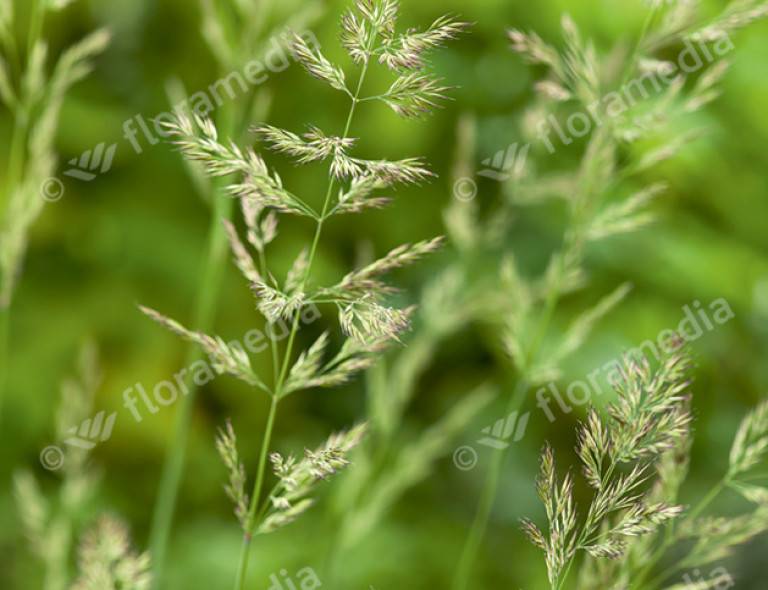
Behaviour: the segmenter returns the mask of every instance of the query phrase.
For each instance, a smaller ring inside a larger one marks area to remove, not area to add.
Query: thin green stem
[[[246,530],[244,535],[234,588],[238,590],[243,590],[248,569],[250,554],[250,546],[252,538],[256,512],[263,487],[268,453],[271,441],[279,399],[276,395],[272,395],[269,413],[263,437],[257,473],[246,521]]]

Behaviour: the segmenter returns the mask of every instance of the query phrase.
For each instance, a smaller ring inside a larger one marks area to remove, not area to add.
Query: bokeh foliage
[[[64,105],[57,146],[65,162],[101,142],[119,143],[113,170],[89,184],[68,179],[64,199],[47,206],[34,231],[14,307],[9,385],[0,434],[0,588],[39,588],[39,572],[21,537],[10,487],[11,473],[21,466],[39,471],[47,490],[57,486],[57,478],[39,469],[38,453],[52,441],[60,381],[71,372],[81,342],[88,337],[99,343],[104,379],[95,407],[119,413],[114,435],[92,457],[104,476],[92,512],[106,507],[126,517],[139,544],[144,546],[173,406],[136,423],[122,407],[122,391],[140,382],[147,388],[175,373],[183,362],[184,346],[141,316],[135,303],[148,302],[181,320],[189,317],[205,246],[209,207],[198,197],[178,155],[166,145],[149,146],[138,156],[122,137],[123,121],[141,113],[147,120],[168,108],[167,81],[179,77],[188,89],[206,88],[216,79],[216,67],[201,37],[198,5],[188,0],[95,0],[78,2],[46,28],[54,53],[99,25],[111,28],[114,40],[93,75],[76,87]],[[692,476],[682,498],[695,497],[724,471],[731,437],[745,411],[768,393],[768,228],[767,82],[768,24],[763,23],[735,35],[734,63],[723,84],[724,96],[696,115],[705,135],[655,172],[671,186],[657,204],[660,219],[650,228],[588,251],[593,288],[564,304],[555,321],[562,325],[612,285],[631,280],[635,289],[566,366],[563,383],[582,377],[629,348],[681,322],[684,305],[726,297],[737,318],[695,341],[694,438]],[[440,177],[424,186],[399,190],[393,208],[331,223],[317,259],[317,272],[326,283],[338,278],[366,251],[382,254],[401,242],[421,240],[443,232],[442,212],[453,200],[452,174],[457,118],[473,112],[478,124],[476,160],[485,159],[521,138],[521,115],[533,99],[533,71],[508,49],[505,28],[534,29],[546,39],[558,39],[560,14],[565,10],[604,49],[638,34],[645,8],[640,1],[619,4],[605,0],[521,2],[403,1],[404,23],[423,24],[448,11],[475,23],[471,33],[435,57],[434,68],[456,89],[452,103],[416,126],[380,108],[361,108],[353,133],[361,137],[360,151],[393,158],[424,153]],[[170,588],[220,588],[229,583],[240,542],[222,486],[225,475],[212,446],[216,429],[231,415],[245,463],[255,464],[267,406],[265,399],[225,376],[205,387],[198,401],[170,559]],[[406,494],[368,538],[351,548],[342,567],[348,588],[446,588],[481,485],[484,461],[474,471],[460,472],[447,456],[432,475]],[[525,438],[511,452],[489,535],[482,550],[475,588],[545,587],[544,565],[516,527],[520,515],[540,515],[534,484],[539,452],[545,438],[565,454],[573,448],[575,422],[586,414],[582,407],[550,424],[530,397],[525,407],[533,412]],[[483,326],[471,325],[440,345],[403,424],[404,434],[424,430],[484,380],[507,382]],[[275,438],[291,452],[365,415],[364,381],[287,400]],[[310,83],[294,63],[287,71],[271,74],[265,85],[275,95],[270,122],[293,130],[314,123],[327,128],[343,117],[346,106],[331,89]],[[264,589],[270,573],[321,565],[327,548],[326,516],[320,508],[306,520],[271,537],[253,568]],[[525,265],[538,269],[557,240],[558,211],[539,207],[522,213],[511,240]],[[215,331],[230,339],[260,325],[249,291],[229,262]],[[764,588],[765,537],[743,548],[726,564],[740,588]],[[329,1],[314,31],[331,59],[339,57],[336,16],[346,3]],[[292,223],[282,237],[276,263],[285,268],[311,236],[312,226]],[[455,255],[450,250],[396,277],[412,294]],[[468,444],[503,412],[501,404],[490,406],[465,437]],[[499,183],[483,180],[476,200],[482,209],[501,198]],[[0,161],[5,162],[11,124],[4,111],[0,117]],[[302,174],[297,191],[312,195],[323,179],[320,169],[315,177]],[[557,167],[577,160],[577,151],[559,150]],[[727,494],[718,508],[727,513],[741,500]],[[317,326],[336,322],[330,313]]]

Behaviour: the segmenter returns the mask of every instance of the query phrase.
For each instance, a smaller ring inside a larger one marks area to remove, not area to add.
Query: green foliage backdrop
[[[201,37],[198,3],[185,0],[94,0],[78,2],[46,24],[53,54],[87,32],[106,25],[114,36],[92,75],[76,86],[65,101],[56,143],[63,164],[101,142],[118,144],[113,169],[90,183],[66,179],[63,199],[47,205],[33,232],[13,311],[8,388],[0,431],[0,588],[41,588],[40,570],[21,536],[11,485],[12,474],[22,466],[37,472],[46,491],[54,492],[58,477],[40,468],[38,454],[53,440],[60,381],[71,374],[83,340],[99,343],[103,375],[95,407],[120,413],[111,439],[97,448],[91,460],[103,475],[91,513],[107,509],[125,517],[140,548],[146,544],[164,452],[178,403],[134,422],[123,408],[123,391],[139,383],[148,388],[174,374],[184,362],[184,344],[139,314],[137,303],[146,303],[188,323],[204,256],[210,211],[186,173],[179,154],[163,142],[136,154],[123,137],[123,123],[140,113],[146,120],[168,109],[169,80],[180,80],[190,93],[211,85],[218,69]],[[742,416],[768,393],[768,152],[768,76],[768,24],[763,22],[734,35],[733,65],[723,81],[723,96],[694,116],[704,135],[656,172],[670,187],[657,203],[658,219],[650,228],[588,251],[593,286],[562,307],[554,321],[559,327],[617,283],[628,281],[635,286],[623,305],[609,315],[565,367],[562,384],[575,380],[663,330],[678,326],[686,306],[726,298],[736,318],[693,343],[695,441],[691,474],[682,502],[699,496],[726,469],[729,444]],[[510,51],[505,29],[535,30],[546,39],[559,39],[561,13],[567,11],[602,50],[623,39],[629,47],[640,29],[644,4],[586,0],[528,2],[407,0],[402,2],[405,25],[422,25],[448,11],[474,23],[470,33],[434,57],[434,69],[455,89],[447,106],[420,123],[405,122],[383,108],[362,108],[356,124],[360,153],[392,158],[423,153],[439,176],[423,186],[399,189],[393,207],[330,223],[315,267],[321,280],[334,281],[362,256],[444,233],[443,212],[454,201],[453,164],[457,151],[457,120],[469,113],[477,120],[476,163],[523,139],[520,118],[534,97],[535,70]],[[231,416],[245,465],[256,465],[268,401],[231,378],[223,376],[202,388],[194,412],[188,458],[169,555],[168,588],[228,588],[241,542],[222,486],[226,476],[213,445],[216,430]],[[448,452],[431,475],[406,493],[367,537],[349,549],[341,564],[345,588],[448,588],[481,486],[488,456],[471,472],[456,469]],[[584,406],[549,423],[531,395],[523,407],[532,414],[524,440],[516,443],[502,473],[500,493],[471,588],[545,588],[546,574],[541,556],[518,529],[520,516],[542,517],[534,486],[540,449],[547,438],[562,455],[572,451],[576,421],[587,415]],[[440,345],[407,413],[399,437],[425,430],[485,380],[510,385],[483,325],[470,325]],[[279,450],[295,452],[324,440],[330,430],[344,428],[365,416],[364,378],[343,387],[287,399],[275,436]],[[327,528],[331,482],[309,517],[257,544],[252,588],[269,588],[269,574],[321,568],[330,540]],[[272,101],[270,123],[297,131],[311,123],[331,129],[347,112],[335,92],[309,80],[294,62],[284,71],[271,73],[263,86]],[[215,332],[231,340],[262,324],[248,289],[228,258]],[[525,266],[541,267],[556,238],[557,211],[543,207],[522,214],[510,239]],[[741,589],[765,589],[767,540],[763,535],[742,548],[725,564]],[[413,301],[425,282],[456,255],[451,249],[396,275],[406,302]],[[345,2],[325,2],[313,29],[330,59],[339,58],[337,17]],[[275,256],[277,266],[285,270],[312,233],[311,224],[288,223]],[[505,410],[502,402],[489,405],[455,444],[471,443]],[[297,177],[297,190],[321,200],[322,170]],[[500,198],[500,184],[482,179],[476,201],[483,210]],[[0,161],[6,162],[12,120],[0,113]],[[717,506],[723,514],[735,510],[741,499],[725,494]],[[561,150],[554,156],[557,169],[576,159],[576,150]],[[330,313],[320,319],[317,328],[336,325]],[[279,172],[293,183],[291,164],[285,162]],[[267,352],[255,360],[268,370]]]

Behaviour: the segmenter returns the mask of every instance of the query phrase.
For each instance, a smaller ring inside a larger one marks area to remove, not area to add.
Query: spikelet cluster
[[[580,550],[594,557],[620,558],[625,552],[628,538],[650,534],[666,522],[680,516],[682,506],[653,501],[647,496],[645,485],[651,476],[650,471],[664,451],[671,449],[685,436],[690,419],[684,392],[688,385],[687,373],[689,362],[685,354],[679,351],[665,358],[659,367],[652,369],[648,363],[625,359],[620,383],[616,384],[617,401],[609,407],[609,418],[603,420],[594,409],[590,411],[587,421],[579,429],[577,451],[585,478],[594,490],[592,501],[582,524],[577,517],[573,500],[573,480],[570,474],[558,483],[553,450],[547,445],[543,451],[537,489],[547,513],[549,534],[545,535],[533,522],[524,519],[522,528],[532,542],[545,552],[549,580],[553,588],[558,587],[567,565]]]
[[[312,506],[313,502],[310,496],[317,485],[335,475],[350,464],[349,458],[352,451],[361,441],[367,428],[364,423],[347,431],[334,434],[320,447],[314,450],[305,450],[304,458],[298,459],[293,456],[284,457],[276,452],[269,455],[273,470],[278,482],[268,499],[269,505],[257,531],[263,533],[268,533],[287,525]]]
[[[676,526],[668,525],[642,537],[631,537],[621,557],[611,560],[588,558],[581,567],[579,587],[585,590],[598,590],[604,588],[641,587],[664,557],[674,556],[673,566],[654,579],[658,584],[673,582],[685,572],[713,564],[730,556],[736,548],[768,530],[768,486],[755,484],[754,467],[765,463],[768,440],[767,402],[763,401],[743,419],[732,445],[728,469],[720,483],[703,499],[675,521]],[[689,430],[673,448],[663,453],[655,465],[657,478],[647,495],[648,501],[671,505],[676,503],[687,475],[690,459],[691,437]],[[747,513],[725,516],[703,515],[710,502],[726,489],[731,489],[755,507]],[[700,585],[715,588],[724,580],[713,577]],[[679,584],[670,588],[682,588]]]
[[[135,590],[149,590],[151,582],[149,553],[138,554],[132,548],[127,528],[120,520],[110,516],[101,516],[92,529],[86,533],[79,547],[78,560],[79,576],[70,590],[99,590],[112,589]]]
[[[579,587],[586,589],[619,588],[641,583],[659,559],[679,543],[686,547],[684,555],[666,575],[672,579],[675,571],[684,571],[710,564],[729,556],[734,548],[768,529],[768,488],[749,482],[748,473],[768,456],[768,402],[763,402],[742,421],[731,449],[728,472],[724,476],[720,489],[731,488],[756,506],[752,512],[741,516],[700,517],[706,502],[686,511],[677,501],[690,458],[691,434],[690,398],[687,394],[689,361],[685,353],[679,350],[666,358],[654,371],[644,362],[626,360],[621,382],[616,384],[618,400],[609,406],[607,419],[602,419],[594,409],[579,430],[576,450],[585,479],[594,490],[593,499],[581,524],[575,515],[572,496],[573,483],[569,473],[558,485],[553,452],[548,445],[543,451],[537,488],[547,512],[549,533],[545,534],[529,519],[522,520],[522,528],[532,543],[544,551],[551,586],[558,589],[578,551],[588,554],[582,566]]]
[[[328,479],[349,465],[351,452],[360,442],[365,433],[366,425],[362,424],[347,431],[333,434],[323,445],[314,451],[307,449],[303,458],[299,460],[292,456],[284,457],[275,451],[269,455],[278,482],[255,514],[249,510],[250,502],[246,489],[247,479],[245,470],[239,458],[234,430],[229,422],[224,430],[220,431],[216,441],[217,449],[229,473],[229,481],[224,490],[235,506],[235,514],[245,534],[266,534],[287,525],[313,505],[311,494],[320,482]]]

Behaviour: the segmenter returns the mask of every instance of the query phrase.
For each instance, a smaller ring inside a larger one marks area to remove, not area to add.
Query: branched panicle
[[[276,212],[312,217],[321,223],[335,214],[354,213],[388,204],[389,198],[375,195],[377,191],[399,185],[419,183],[434,176],[420,157],[393,160],[361,159],[351,154],[357,140],[345,133],[343,137],[333,136],[314,126],[302,135],[264,123],[252,129],[265,146],[294,160],[298,165],[330,159],[331,186],[341,185],[336,199],[329,198],[321,213],[285,188],[280,177],[255,150],[220,141],[214,124],[206,118],[182,116],[165,125],[186,158],[202,163],[208,174],[233,178],[228,187],[229,194],[240,199],[247,228],[247,242],[259,253],[258,264],[232,223],[225,226],[237,267],[250,283],[260,311],[268,321],[294,320],[305,306],[318,301],[337,304],[342,331],[363,347],[387,339],[396,341],[408,327],[412,309],[398,309],[384,305],[383,298],[392,291],[379,277],[388,271],[413,262],[437,248],[436,240],[401,246],[377,263],[361,271],[350,273],[336,287],[311,289],[308,281],[315,249],[298,258],[281,288],[264,267],[266,246],[276,238]],[[342,41],[356,63],[370,65],[373,54],[400,73],[388,92],[368,99],[382,101],[406,117],[425,113],[436,106],[446,89],[422,70],[426,53],[457,37],[467,26],[451,17],[438,18],[425,32],[410,31],[398,36],[395,31],[399,4],[390,0],[360,0],[342,19]],[[355,105],[365,99],[348,91],[344,69],[330,62],[317,47],[312,47],[305,39],[294,34],[292,44],[296,57],[312,76],[351,95]],[[153,316],[177,333],[202,345],[224,370],[251,383],[258,383],[245,356],[224,346],[214,338],[182,329],[179,323]],[[347,374],[321,371],[315,365],[301,366],[302,371],[318,369],[310,379],[306,374],[290,383],[336,383]]]
[[[545,551],[550,582],[553,588],[558,588],[568,567],[578,551],[583,550],[594,558],[618,559],[624,555],[631,538],[652,534],[659,528],[682,514],[682,507],[672,503],[654,500],[646,485],[651,477],[649,467],[660,463],[662,454],[674,448],[686,432],[690,418],[685,397],[679,394],[688,386],[687,368],[690,364],[685,353],[678,350],[662,360],[659,367],[652,369],[647,361],[625,360],[622,383],[614,384],[619,400],[611,407],[609,419],[602,419],[595,409],[590,410],[586,422],[578,429],[578,443],[576,449],[586,480],[594,490],[593,498],[583,522],[577,525],[572,496],[573,483],[569,475],[558,485],[552,448],[547,445],[542,454],[540,474],[537,483],[538,494],[545,506],[549,525],[549,536],[541,535],[530,521],[523,521],[523,529],[530,540]],[[631,469],[622,473],[619,469],[622,463],[632,463]]]
[[[677,503],[680,488],[686,476],[690,450],[690,397],[684,393],[689,383],[690,359],[680,346],[654,368],[644,359],[624,359],[621,382],[614,384],[619,399],[609,407],[609,417],[602,420],[595,410],[590,411],[586,422],[579,427],[577,450],[586,479],[595,492],[586,516],[569,537],[571,514],[569,477],[558,487],[552,450],[548,445],[543,452],[537,490],[545,506],[549,525],[549,535],[544,535],[529,519],[522,522],[523,531],[532,543],[544,551],[551,585],[560,589],[572,560],[581,549],[594,560],[609,558],[613,562],[605,567],[586,561],[583,578],[596,580],[589,588],[601,588],[599,580],[643,580],[658,557],[674,544],[688,539],[695,541],[675,568],[681,570],[699,567],[727,557],[734,548],[768,529],[768,489],[739,480],[739,476],[764,459],[768,449],[768,402],[763,402],[743,420],[731,449],[730,468],[722,482],[758,506],[749,516],[721,518],[697,518],[700,512],[711,499],[712,495],[686,517],[684,508]],[[660,544],[660,531],[673,521],[682,521],[678,528],[671,528]],[[621,464],[631,464],[631,469],[620,471]],[[655,543],[661,546],[649,560]]]
[[[270,341],[273,369],[270,386],[258,375],[242,347],[191,329],[146,307],[141,311],[174,333],[200,346],[209,356],[217,372],[226,373],[264,391],[272,400],[252,494],[245,494],[246,473],[237,455],[234,432],[229,424],[220,434],[216,444],[230,475],[226,489],[245,534],[237,585],[242,590],[247,572],[248,544],[253,533],[268,533],[294,520],[312,504],[310,493],[318,482],[331,476],[349,463],[348,455],[363,435],[364,426],[331,437],[321,449],[307,452],[301,460],[269,453],[277,403],[296,391],[341,385],[379,360],[390,343],[399,341],[409,327],[414,307],[399,308],[388,305],[385,299],[395,290],[382,280],[386,273],[413,263],[438,249],[441,238],[400,246],[379,260],[347,274],[331,287],[313,285],[312,268],[319,250],[321,231],[331,217],[384,206],[391,199],[377,194],[379,190],[420,183],[434,176],[421,157],[408,157],[398,160],[364,159],[353,154],[358,142],[350,133],[354,115],[366,102],[384,103],[406,118],[424,114],[438,105],[447,88],[425,71],[427,54],[466,29],[466,25],[448,17],[437,19],[427,30],[396,33],[398,3],[393,0],[359,0],[341,20],[341,41],[360,71],[355,84],[348,87],[345,69],[329,60],[323,51],[298,35],[292,35],[292,50],[297,60],[310,75],[352,99],[343,133],[337,136],[312,125],[302,134],[263,123],[251,128],[263,146],[300,164],[327,162],[329,187],[318,211],[310,203],[317,199],[304,199],[290,192],[259,151],[221,139],[210,119],[182,115],[165,126],[186,159],[200,163],[209,176],[226,178],[228,194],[240,200],[247,235],[242,240],[234,223],[224,223],[236,266],[250,285],[258,310],[268,323],[287,322],[291,326],[284,352],[278,342]],[[268,248],[277,238],[278,213],[309,217],[317,223],[312,241],[302,249],[286,273],[269,271]],[[337,353],[328,353],[332,340],[325,332],[304,351],[295,351],[303,311],[312,305],[335,305],[344,339]],[[362,95],[367,69],[379,63],[395,71],[397,78],[386,93],[376,96]],[[272,463],[278,482],[265,501],[267,455]]]

